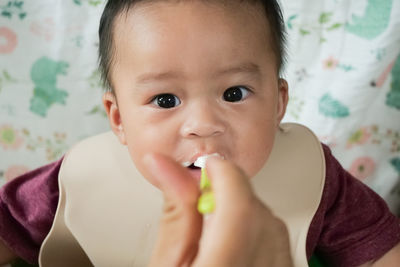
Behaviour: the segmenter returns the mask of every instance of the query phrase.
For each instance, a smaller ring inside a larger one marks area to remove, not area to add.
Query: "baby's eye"
[[[176,96],[172,94],[162,94],[155,96],[154,99],[153,98],[152,103],[162,108],[168,109],[171,108],[178,106],[181,102],[179,98]]]
[[[236,86],[228,88],[225,92],[224,91],[223,98],[224,100],[230,102],[237,102],[241,101],[246,98],[247,98],[250,93],[250,90],[243,86]]]

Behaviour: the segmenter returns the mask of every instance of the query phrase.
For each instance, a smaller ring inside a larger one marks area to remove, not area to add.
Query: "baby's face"
[[[287,83],[278,79],[275,56],[272,52],[266,19],[256,6],[205,4],[200,1],[183,1],[179,3],[161,2],[149,4],[139,4],[116,20],[114,35],[114,62],[111,75],[117,98],[116,102],[110,93],[104,96],[104,103],[108,112],[112,127],[122,143],[127,145],[132,158],[138,169],[146,176],[147,172],[142,162],[143,156],[151,151],[168,155],[181,163],[193,163],[200,155],[217,153],[240,166],[249,177],[255,176],[267,159],[273,144],[275,132],[285,111],[287,100]],[[200,172],[191,170],[192,176],[200,176]]]

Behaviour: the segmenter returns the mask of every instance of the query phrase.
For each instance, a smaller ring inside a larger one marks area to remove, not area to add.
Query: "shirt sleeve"
[[[307,254],[309,259],[314,252],[331,265],[334,266],[344,266],[348,267],[360,265],[369,261],[378,259],[400,242],[400,228],[399,219],[391,213],[384,200],[367,186],[349,174],[332,155],[330,150],[327,146],[323,145],[326,164],[326,179],[323,194],[320,205],[314,217],[309,230],[307,242]]]
[[[37,264],[40,247],[45,238],[49,232],[53,222],[58,202],[59,191],[58,186],[58,173],[63,159],[58,160],[58,161],[34,170],[14,179],[0,188],[0,237],[3,241],[16,255],[29,262]]]

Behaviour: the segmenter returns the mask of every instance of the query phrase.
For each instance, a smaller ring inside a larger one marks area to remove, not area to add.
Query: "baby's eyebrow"
[[[222,76],[235,74],[240,73],[242,73],[254,75],[260,75],[261,73],[260,68],[257,64],[250,62],[246,62],[241,64],[240,64],[229,67],[216,72],[215,76]]]
[[[251,62],[244,63],[230,66],[217,71],[212,75],[214,78],[222,76],[237,74],[241,73],[251,75],[261,75],[260,67],[256,64]],[[183,72],[175,71],[169,71],[165,72],[161,72],[157,73],[155,72],[149,73],[145,73],[140,75],[136,78],[137,83],[147,83],[155,81],[170,80],[184,77],[185,76]]]
[[[179,72],[171,71],[167,71],[169,72],[151,73],[146,73],[141,75],[137,77],[136,81],[139,83],[146,83],[154,81],[167,80],[169,80],[179,78],[184,76],[183,73]]]

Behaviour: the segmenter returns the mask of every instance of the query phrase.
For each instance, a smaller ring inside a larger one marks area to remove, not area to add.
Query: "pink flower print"
[[[23,142],[23,138],[20,135],[17,130],[8,125],[4,125],[0,126],[0,144],[3,148],[4,149],[17,149],[21,146]]]
[[[351,135],[349,139],[347,140],[347,144],[346,146],[348,149],[352,147],[354,145],[360,145],[364,144],[370,139],[371,135],[371,134],[366,127],[362,127]]]
[[[332,56],[327,59],[323,61],[323,68],[329,70],[334,70],[338,64],[340,62]]]
[[[375,163],[373,159],[369,157],[362,157],[355,159],[351,166],[349,172],[355,177],[361,180],[362,180],[374,173],[376,164]]]
[[[4,27],[0,27],[0,54],[8,54],[13,52],[17,45],[17,36],[13,31],[8,28]]]
[[[6,181],[8,182],[17,177],[29,171],[30,170],[28,167],[21,165],[12,165],[6,170],[4,176]]]
[[[32,23],[30,28],[31,32],[38,36],[43,37],[47,41],[52,41],[54,37],[55,33],[55,23],[53,18],[49,17],[50,18],[46,18],[41,21],[36,21]]]

